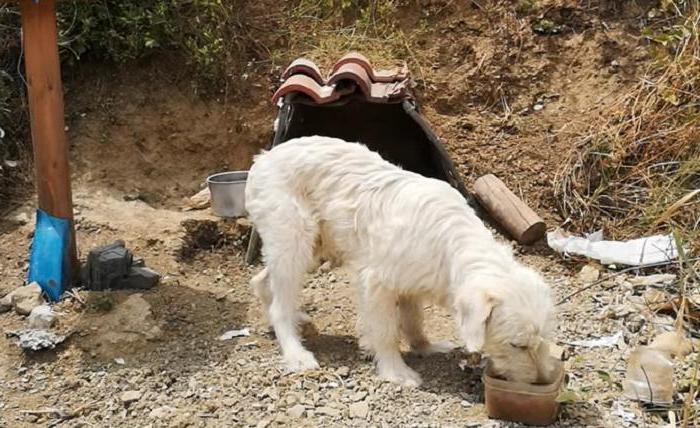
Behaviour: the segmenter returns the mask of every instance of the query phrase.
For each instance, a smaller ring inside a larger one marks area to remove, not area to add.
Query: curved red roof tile
[[[369,102],[387,103],[400,101],[410,96],[408,89],[409,78],[406,68],[393,71],[374,71],[367,58],[356,52],[347,54],[334,64],[332,72],[326,82],[323,78],[320,70],[311,60],[299,58],[292,62],[282,74],[283,83],[271,98],[274,105],[284,96],[295,92],[304,94],[317,104],[326,104],[337,100],[345,95],[358,92]]]
[[[321,86],[311,77],[302,74],[298,74],[290,77],[281,85],[272,97],[273,104],[276,104],[279,99],[290,93],[296,92],[300,92],[313,99],[315,103],[322,104],[337,100],[341,96],[340,92],[334,91],[335,86]]]
[[[328,81],[328,85],[334,85],[344,81],[351,81],[356,84],[366,97],[371,97],[371,92],[372,82],[367,72],[363,67],[353,63],[347,63],[339,68],[338,70],[331,75]]]
[[[295,60],[286,68],[281,77],[283,81],[288,79],[290,76],[300,74],[307,75],[316,81],[319,85],[323,85],[325,82],[321,72],[314,62],[304,58],[299,58]]]
[[[340,60],[335,63],[331,72],[331,75],[337,72],[342,67],[347,64],[356,64],[364,68],[369,76],[371,81],[375,82],[388,83],[403,80],[408,77],[408,71],[405,66],[394,70],[385,70],[375,71],[369,60],[361,54],[357,52],[350,52],[342,57]]]

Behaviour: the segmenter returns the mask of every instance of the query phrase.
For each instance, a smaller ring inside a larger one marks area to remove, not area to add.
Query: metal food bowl
[[[245,189],[248,173],[248,171],[233,171],[214,174],[208,177],[206,181],[210,191],[211,197],[211,206],[214,214],[223,217],[241,217],[245,215]]]

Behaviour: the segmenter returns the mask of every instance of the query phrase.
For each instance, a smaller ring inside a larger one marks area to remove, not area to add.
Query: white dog
[[[497,375],[516,381],[535,382],[548,379],[552,371],[545,339],[553,332],[555,319],[549,289],[538,274],[515,261],[509,248],[498,243],[468,205],[462,195],[447,183],[406,171],[388,162],[362,145],[331,138],[314,136],[290,140],[257,157],[249,173],[246,190],[246,207],[263,243],[263,254],[266,268],[252,279],[251,285],[267,311],[288,368],[293,371],[318,368],[314,354],[303,348],[297,326],[308,318],[298,310],[297,298],[306,272],[318,265],[319,257],[341,260],[353,275],[360,294],[358,327],[361,347],[374,355],[380,378],[406,385],[417,386],[421,381],[419,375],[406,365],[400,353],[400,333],[404,335],[413,351],[424,353],[450,350],[452,344],[431,344],[422,331],[422,306],[429,301],[443,305],[453,311],[461,337],[468,351],[488,354]]]

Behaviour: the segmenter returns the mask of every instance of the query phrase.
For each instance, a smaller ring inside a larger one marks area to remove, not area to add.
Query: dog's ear
[[[484,292],[478,292],[471,296],[459,299],[456,303],[456,312],[458,320],[460,334],[468,352],[480,352],[485,342],[486,330],[486,324],[494,307],[497,303],[496,299]]]

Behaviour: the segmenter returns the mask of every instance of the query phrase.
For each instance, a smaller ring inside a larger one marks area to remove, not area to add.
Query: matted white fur
[[[511,380],[533,382],[548,378],[551,371],[545,339],[553,333],[555,320],[550,290],[536,272],[518,263],[508,247],[497,242],[459,192],[443,181],[428,178],[396,167],[362,145],[331,138],[315,136],[293,139],[256,157],[248,176],[246,191],[246,208],[261,237],[266,268],[252,279],[251,284],[266,310],[280,344],[285,364],[293,371],[318,368],[317,360],[302,344],[297,326],[307,318],[298,311],[297,299],[306,272],[317,266],[320,258],[338,260],[348,267],[359,290],[358,325],[361,347],[374,356],[380,378],[407,385],[419,385],[420,376],[405,364],[399,351],[400,335],[404,335],[414,351],[426,353],[451,349],[449,344],[430,344],[422,330],[422,307],[429,302],[441,304],[453,312],[460,335],[469,351],[486,353],[491,358],[495,372]]]

